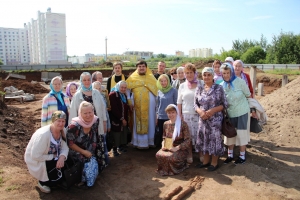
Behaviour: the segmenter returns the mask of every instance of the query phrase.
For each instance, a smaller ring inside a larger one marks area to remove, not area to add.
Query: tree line
[[[244,63],[253,64],[300,64],[300,34],[295,34],[291,32],[281,32],[278,36],[274,35],[270,43],[269,43],[264,35],[261,35],[260,41],[244,39],[246,40],[240,40],[240,39],[232,41],[232,49],[226,51],[223,47],[220,54],[216,54],[211,58],[198,58],[176,57],[177,56],[167,57],[166,55],[161,53],[155,58],[149,59],[152,61],[164,60],[165,61],[176,61],[182,63],[187,61],[192,62],[198,60],[211,60],[218,59],[224,61],[226,57],[233,57],[234,60],[239,59],[243,60]]]

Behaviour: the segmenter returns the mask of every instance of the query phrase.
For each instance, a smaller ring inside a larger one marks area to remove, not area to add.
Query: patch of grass
[[[265,73],[280,75],[300,75],[300,70],[290,69],[275,69],[273,70],[266,70]]]
[[[3,178],[4,177],[0,176],[0,188],[4,182]]]
[[[17,185],[14,185],[10,186],[4,190],[9,191],[18,190],[20,187]]]

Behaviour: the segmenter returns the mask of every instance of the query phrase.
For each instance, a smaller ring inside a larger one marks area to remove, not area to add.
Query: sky
[[[3,4],[0,14],[0,27],[11,28],[23,28],[25,23],[37,18],[37,11],[44,12],[50,7],[53,13],[66,13],[67,52],[68,56],[82,56],[87,53],[100,54],[105,54],[105,40],[107,36],[107,54],[121,54],[127,51],[150,51],[156,54],[160,53],[174,55],[176,50],[183,51],[187,56],[190,49],[201,48],[212,48],[214,53],[220,53],[220,49],[231,50],[233,40],[259,40],[262,34],[271,42],[274,35],[278,36],[281,32],[292,32],[300,35],[300,1],[296,0],[211,0],[104,0],[8,0]]]

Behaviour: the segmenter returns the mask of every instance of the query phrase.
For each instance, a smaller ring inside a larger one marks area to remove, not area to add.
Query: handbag
[[[83,173],[82,174],[82,182],[86,182],[87,186],[89,187],[93,186],[98,175],[99,174],[98,169],[98,162],[97,162],[95,157],[93,155],[88,161],[84,163]]]
[[[81,181],[82,171],[81,163],[79,161],[75,162],[72,157],[69,156],[70,159],[68,159],[73,161],[73,164],[71,168],[65,161],[66,168],[65,168],[63,173],[67,183],[67,186],[68,188],[74,185],[75,184],[79,183]]]
[[[251,117],[250,126],[250,132],[256,133],[260,133],[262,130],[262,128],[259,123],[258,119]]]
[[[222,130],[222,134],[228,138],[231,138],[237,136],[236,128],[231,124],[228,113],[227,114],[227,109],[223,109],[223,113]]]

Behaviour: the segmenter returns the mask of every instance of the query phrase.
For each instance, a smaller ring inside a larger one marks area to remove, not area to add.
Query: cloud
[[[251,19],[254,20],[259,20],[266,19],[273,18],[273,16],[268,15],[266,16],[257,16]]]

